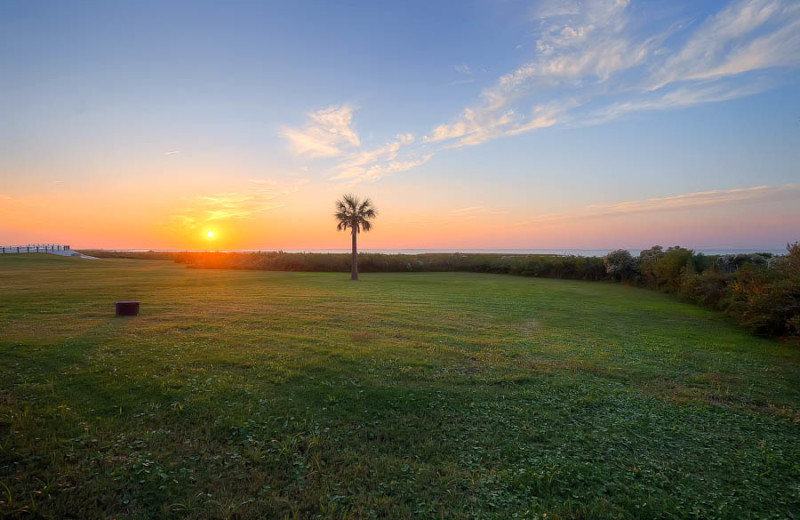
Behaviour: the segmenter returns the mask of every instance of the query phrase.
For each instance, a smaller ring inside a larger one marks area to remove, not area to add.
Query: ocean
[[[497,254],[520,255],[530,254],[539,255],[546,255],[594,257],[603,257],[615,249],[360,249],[359,253],[396,254],[414,255],[425,254]],[[720,255],[763,252],[781,255],[786,253],[785,249],[778,250],[774,249],[695,249],[695,252],[710,255]],[[339,254],[350,253],[350,249],[280,249],[287,253],[306,253]],[[109,249],[109,251],[128,252],[202,252],[205,250],[151,249]],[[270,252],[279,251],[276,249],[261,249],[257,250],[219,250],[219,252],[235,252],[239,253]],[[627,249],[634,256],[638,256],[642,249]]]

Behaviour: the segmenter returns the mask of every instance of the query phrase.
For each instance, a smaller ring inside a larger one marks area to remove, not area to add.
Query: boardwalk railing
[[[26,245],[0,246],[0,254],[12,254],[35,253],[46,253],[63,254],[70,251],[70,245],[54,244],[28,244]]]

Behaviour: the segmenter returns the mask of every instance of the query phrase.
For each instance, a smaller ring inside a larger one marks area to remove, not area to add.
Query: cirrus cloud
[[[683,109],[695,105],[727,101],[762,92],[782,83],[778,69],[800,68],[800,4],[793,0],[733,0],[704,20],[648,18],[649,11],[635,8],[631,0],[586,0],[582,2],[544,1],[539,4],[532,26],[537,36],[536,54],[482,89],[474,101],[463,108],[449,121],[436,125],[418,141],[408,133],[374,149],[364,149],[353,127],[353,108],[349,105],[334,106],[309,114],[310,122],[302,129],[284,128],[283,133],[296,153],[313,158],[338,157],[330,178],[355,182],[372,181],[420,166],[446,149],[481,145],[489,141],[562,125],[604,124],[637,112]],[[455,71],[468,76],[473,69],[459,64]],[[764,75],[766,70],[777,70],[774,74]]]
[[[342,148],[356,147],[360,146],[360,139],[358,133],[352,128],[353,112],[353,107],[348,105],[338,106],[334,105],[307,114],[310,120],[302,129],[284,127],[281,133],[289,142],[294,153],[311,157],[328,157],[341,155],[343,152]]]

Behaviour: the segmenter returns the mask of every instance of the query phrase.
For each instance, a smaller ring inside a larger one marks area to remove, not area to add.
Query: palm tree
[[[352,238],[352,252],[351,275],[351,280],[358,280],[357,237],[362,228],[367,233],[372,227],[372,223],[369,221],[377,216],[377,211],[368,197],[362,201],[357,197],[351,194],[345,194],[341,200],[336,200],[336,212],[334,216],[338,220],[337,229],[338,231],[350,229]]]

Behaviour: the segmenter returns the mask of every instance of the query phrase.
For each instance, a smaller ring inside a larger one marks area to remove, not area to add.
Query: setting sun
[[[214,238],[215,235],[213,231],[208,231],[207,236],[208,239]]]

